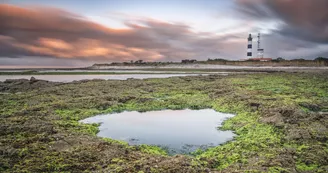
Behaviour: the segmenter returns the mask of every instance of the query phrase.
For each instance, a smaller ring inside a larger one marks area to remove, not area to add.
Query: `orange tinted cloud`
[[[5,56],[45,56],[61,58],[74,58],[95,60],[100,59],[111,61],[117,61],[136,60],[141,59],[149,61],[157,61],[162,60],[177,61],[187,58],[201,58],[205,59],[209,56],[219,55],[223,49],[220,49],[227,39],[210,34],[193,32],[190,26],[179,23],[170,23],[147,18],[136,21],[125,22],[129,29],[114,29],[98,24],[78,15],[58,9],[50,8],[26,8],[8,5],[0,5],[0,33],[1,37],[0,44],[1,50],[0,55]]]
[[[70,44],[64,41],[59,39],[45,38],[39,38],[39,40],[38,40],[41,45],[49,48],[63,50],[72,50],[73,48]]]
[[[0,40],[10,41],[10,44],[16,48],[25,50],[30,53],[42,56],[47,56],[65,58],[87,58],[106,59],[114,61],[119,59],[124,60],[136,60],[141,58],[139,57],[144,57],[144,59],[149,61],[156,60],[163,58],[163,56],[155,51],[142,49],[143,48],[126,47],[122,45],[113,44],[91,39],[80,39],[74,42],[68,43],[62,40],[57,39],[45,38],[40,38],[37,44],[28,44],[20,43],[11,38],[4,37],[0,37]]]
[[[143,59],[149,61],[177,61],[187,58],[203,59],[214,58],[240,59],[245,57],[247,32],[252,30],[257,32],[259,28],[252,24],[242,31],[218,33],[204,32],[195,32],[191,26],[181,23],[173,23],[140,17],[123,22],[129,29],[114,29],[89,20],[83,16],[60,9],[41,7],[28,8],[10,5],[0,4],[0,66],[4,63],[3,57],[7,57],[6,62],[12,57],[39,57],[66,61],[88,61],[101,60],[107,62]],[[236,9],[243,15],[235,20],[241,21],[237,28],[245,28],[245,24],[272,21],[277,21],[283,25],[275,29],[272,34],[263,35],[263,43],[267,56],[277,57],[285,55],[279,52],[292,51],[296,58],[303,57],[305,52],[297,53],[298,49],[309,48],[315,48],[328,43],[328,34],[327,29],[328,17],[327,12],[328,4],[327,0],[240,0],[235,0]],[[324,54],[319,52],[314,56],[328,56],[328,52]],[[247,20],[242,21],[246,16]]]

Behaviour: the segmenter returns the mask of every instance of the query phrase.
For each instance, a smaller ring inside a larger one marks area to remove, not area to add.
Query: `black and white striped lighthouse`
[[[248,38],[247,53],[247,58],[252,58],[252,41],[253,39],[251,34],[250,33]]]

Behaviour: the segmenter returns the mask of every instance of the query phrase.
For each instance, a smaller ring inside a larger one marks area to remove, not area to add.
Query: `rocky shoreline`
[[[311,172],[328,172],[328,147],[327,143],[328,135],[328,78],[327,72],[319,73],[276,73],[219,75],[178,77],[173,77],[165,79],[132,79],[123,81],[107,80],[90,80],[67,83],[49,82],[32,78],[28,80],[8,80],[0,83],[0,104],[2,105],[0,123],[0,172],[159,172]],[[98,124],[80,124],[79,120],[98,114],[125,111],[145,111],[167,109],[187,109],[195,109],[210,108],[220,112],[235,113],[236,116],[225,121],[221,129],[233,130],[237,135],[234,141],[203,151],[199,150],[191,156],[183,155],[169,156],[161,149],[156,147],[143,145],[139,146],[130,146],[123,142],[97,137]]]

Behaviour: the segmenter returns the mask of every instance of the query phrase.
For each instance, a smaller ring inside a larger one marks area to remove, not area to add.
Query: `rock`
[[[284,117],[291,117],[295,112],[295,110],[286,108],[287,109],[282,109],[278,112]]]
[[[39,81],[40,80],[38,80],[34,77],[32,76],[29,81],[30,84],[33,84]]]
[[[261,105],[258,103],[250,103],[250,106],[253,107],[257,107],[257,108]]]
[[[6,83],[21,83],[26,82],[29,80],[25,79],[7,79],[3,82]]]
[[[30,79],[31,82],[37,81],[37,79],[36,78],[32,76]]]
[[[306,108],[311,111],[317,112],[321,110],[320,106],[319,106],[315,104],[308,103],[302,102],[303,103],[299,103],[299,105],[305,108]]]
[[[269,117],[265,117],[261,118],[261,120],[260,121],[264,123],[272,124],[278,127],[283,127],[284,125],[284,121],[282,116],[278,113],[274,114],[274,115]]]
[[[287,131],[287,137],[286,135],[287,140],[302,140],[300,139],[306,140],[310,140],[311,138],[311,136],[308,130],[307,129],[297,128],[291,128],[293,129],[289,129],[288,133]]]

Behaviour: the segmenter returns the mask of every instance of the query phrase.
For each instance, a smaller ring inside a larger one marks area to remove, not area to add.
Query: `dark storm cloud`
[[[270,19],[274,17],[272,12],[268,7],[267,1],[263,0],[236,0],[237,5],[239,5],[236,8],[238,11],[242,13],[242,15],[246,15],[246,17],[249,17],[261,20]]]
[[[192,31],[190,26],[180,23],[171,23],[150,19],[142,19],[125,22],[129,29],[115,29],[104,26],[91,21],[83,17],[63,10],[50,8],[25,8],[8,5],[0,5],[0,41],[1,51],[0,56],[7,57],[32,56],[85,59],[96,60],[123,61],[141,59],[153,61],[160,60],[165,60],[176,61],[185,58],[206,58],[213,55],[228,55],[233,54],[235,45],[230,39],[237,39],[234,35],[218,36],[208,33],[199,33]],[[220,53],[223,49],[226,53]]]
[[[276,24],[276,28],[271,28],[270,34],[264,34],[263,37],[262,44],[265,49],[265,55],[267,56],[276,57],[281,56],[288,59],[295,58],[303,58],[312,59],[321,56],[327,55],[328,43],[328,0],[235,0],[238,13],[241,14],[240,17],[251,22],[258,22],[260,26],[259,28],[264,28],[268,27],[268,24],[272,23]]]
[[[238,0],[237,2],[239,11],[256,20],[269,21],[274,21],[282,23],[279,29],[276,33],[286,36],[305,40],[320,43],[328,43],[328,0]]]

